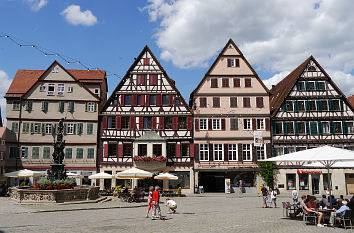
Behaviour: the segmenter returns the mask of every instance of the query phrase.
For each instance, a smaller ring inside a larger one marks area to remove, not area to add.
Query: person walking
[[[274,201],[274,207],[277,208],[276,197],[277,199],[277,191],[274,189],[270,188],[270,193],[271,199],[270,197],[269,207],[272,208],[272,204]]]
[[[152,207],[153,209],[152,198],[152,194],[154,190],[154,188],[155,187],[151,186],[149,188],[148,204],[148,208],[146,214],[146,218],[150,217],[148,216],[151,209]]]
[[[152,193],[152,199],[153,209],[153,213],[151,217],[152,220],[157,219],[162,219],[161,212],[159,204],[159,197],[160,199],[159,190],[158,192],[159,188],[158,186],[155,186],[155,190]]]
[[[264,184],[262,184],[261,193],[262,193],[263,203],[262,208],[268,208],[267,203],[268,196],[268,192],[267,188],[265,188]]]

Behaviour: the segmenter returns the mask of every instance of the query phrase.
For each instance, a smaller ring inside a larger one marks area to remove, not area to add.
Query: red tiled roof
[[[354,95],[351,96],[347,98],[348,101],[352,106],[354,109]]]

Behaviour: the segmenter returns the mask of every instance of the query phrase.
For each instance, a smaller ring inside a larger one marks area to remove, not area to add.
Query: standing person
[[[274,189],[270,188],[270,193],[271,199],[270,197],[269,207],[272,208],[272,202],[274,202],[274,205],[276,209],[277,207],[276,201],[277,195],[277,191]]]
[[[293,205],[297,205],[298,203],[298,193],[296,189],[292,191],[292,197]]]
[[[262,208],[268,208],[267,203],[268,195],[268,191],[265,187],[263,183],[262,185],[261,192],[262,193],[263,203]]]
[[[148,208],[146,213],[146,217],[147,219],[151,208],[153,208],[152,199],[152,194],[154,190],[154,188],[155,187],[151,186],[149,188],[148,204]]]
[[[165,202],[165,206],[169,207],[168,208],[168,214],[169,214],[173,213],[171,212],[176,213],[176,211],[177,205],[175,201],[169,198],[166,198]]]
[[[244,193],[242,192],[243,190],[242,191],[243,187],[243,181],[241,178],[239,181],[240,194]]]
[[[158,217],[160,219],[162,219],[161,212],[159,204],[159,197],[160,199],[159,192],[159,187],[157,186],[155,186],[155,190],[152,193],[152,199],[153,209],[153,213],[151,217],[152,220],[156,219]]]

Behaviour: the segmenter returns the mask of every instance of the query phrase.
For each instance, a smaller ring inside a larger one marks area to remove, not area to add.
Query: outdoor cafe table
[[[333,212],[336,210],[330,209],[319,209],[316,211],[323,213],[323,222],[325,219],[329,221],[329,219],[332,211]],[[328,215],[328,219],[327,217]]]

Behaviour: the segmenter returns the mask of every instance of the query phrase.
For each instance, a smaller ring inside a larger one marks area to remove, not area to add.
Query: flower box
[[[162,162],[152,161],[148,162],[142,161],[134,161],[134,166],[140,169],[152,171],[154,171],[162,169],[166,167],[166,162]]]

